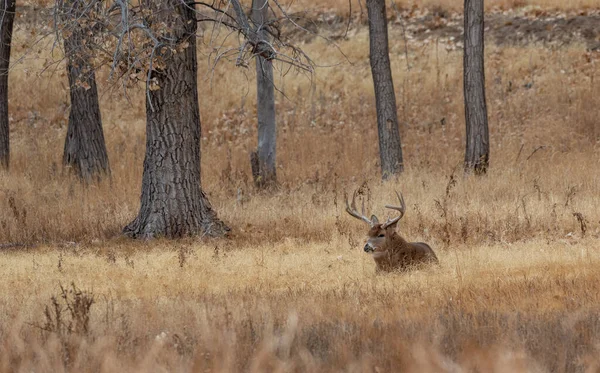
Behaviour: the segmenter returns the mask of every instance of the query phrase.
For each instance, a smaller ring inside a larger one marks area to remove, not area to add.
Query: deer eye
[[[385,234],[381,233],[383,234],[379,234],[378,237],[381,238],[385,237]]]

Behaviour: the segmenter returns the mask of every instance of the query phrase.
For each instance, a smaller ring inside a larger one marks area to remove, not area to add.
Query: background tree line
[[[212,4],[183,0],[142,0],[136,3],[124,0],[109,2],[97,0],[57,0],[54,7],[56,36],[62,40],[65,53],[71,104],[62,162],[85,183],[95,182],[110,176],[110,166],[104,138],[94,70],[106,65],[124,86],[140,81],[146,85],[146,151],[143,170],[140,211],[135,219],[123,229],[125,234],[135,238],[170,237],[193,235],[223,236],[229,229],[217,216],[201,187],[199,91],[197,73],[196,37],[199,22],[210,22],[229,29],[243,36],[240,48],[225,53],[235,56],[236,66],[246,66],[254,58],[257,80],[258,147],[250,159],[255,185],[260,188],[272,188],[277,186],[275,88],[272,63],[279,62],[312,73],[314,66],[309,57],[285,38],[281,31],[283,21],[300,28],[286,12],[278,0],[253,0],[251,9],[245,9],[238,0],[220,1]],[[484,80],[483,0],[464,0],[464,93],[466,132],[465,171],[484,175],[489,165],[489,137]],[[370,61],[375,94],[381,173],[383,180],[398,176],[404,168],[395,94],[389,59],[386,6],[385,0],[366,0],[369,21]],[[15,0],[2,2],[0,65],[0,165],[9,168],[8,87],[10,48],[15,12]]]

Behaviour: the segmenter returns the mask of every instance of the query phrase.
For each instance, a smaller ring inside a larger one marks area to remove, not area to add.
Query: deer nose
[[[368,252],[373,251],[374,251],[374,250],[368,242],[364,247],[364,251],[368,253]]]

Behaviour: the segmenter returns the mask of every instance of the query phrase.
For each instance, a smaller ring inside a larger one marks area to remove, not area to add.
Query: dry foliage
[[[545,9],[577,9],[598,8],[598,3],[594,0],[573,0],[569,1],[555,0],[486,0],[486,7],[508,9],[523,7],[528,6],[541,7]],[[278,0],[281,4],[287,7],[296,7],[301,10],[318,8],[335,10],[346,9],[349,7],[349,0],[322,0],[315,4],[315,2],[308,0]],[[424,7],[437,7],[449,9],[460,9],[463,3],[461,1],[443,0],[394,0],[397,6],[402,7],[411,7],[415,6]],[[21,6],[47,6],[52,5],[54,0],[23,0]],[[358,8],[362,5],[364,7],[364,0],[351,0],[352,7]],[[240,2],[246,6],[252,2],[249,0],[244,0]]]
[[[596,9],[600,7],[597,0],[572,0],[568,1],[558,0],[486,0],[485,3],[486,10],[505,10],[528,7],[535,8],[540,8],[548,10],[577,11],[588,9]],[[442,9],[462,12],[464,2],[453,0],[395,0],[387,2],[389,7],[395,6],[399,8],[421,8]],[[358,10],[362,7],[366,13],[365,0],[321,0],[316,8],[327,11],[332,11],[341,13],[348,12],[351,3],[353,9]],[[314,2],[307,0],[296,0],[290,2],[291,6],[295,7],[299,10],[315,8]]]
[[[45,45],[40,45],[11,71],[12,154],[10,172],[0,176],[0,242],[4,244],[0,257],[0,372],[28,371],[288,371],[531,372],[594,372],[598,367],[600,281],[597,242],[600,231],[600,158],[598,153],[600,89],[597,83],[598,57],[576,43],[560,46],[488,46],[486,71],[492,147],[490,175],[483,178],[464,178],[453,170],[462,162],[464,141],[461,68],[462,54],[443,43],[410,41],[408,48],[409,71],[401,31],[393,28],[390,40],[406,167],[400,180],[379,184],[375,118],[366,29],[359,28],[337,42],[352,62],[318,69],[313,86],[306,77],[281,70],[278,79],[279,170],[280,189],[271,195],[256,193],[251,183],[249,155],[256,145],[253,75],[225,64],[201,64],[200,97],[203,131],[203,184],[218,214],[235,229],[230,239],[133,242],[118,235],[138,209],[144,146],[144,90],[131,89],[128,102],[117,92],[108,90],[107,72],[100,72],[103,118],[113,174],[111,181],[85,188],[66,174],[60,164],[68,112],[64,65],[55,65]],[[343,194],[363,184],[367,207],[375,213],[401,189],[410,204],[399,228],[407,239],[429,242],[439,256],[441,267],[401,274],[375,275],[373,260],[363,253],[364,226],[344,213]],[[321,66],[345,62],[325,40],[314,39],[303,47]],[[18,28],[14,45],[16,57],[23,54],[31,30]],[[201,57],[211,52],[201,45]]]

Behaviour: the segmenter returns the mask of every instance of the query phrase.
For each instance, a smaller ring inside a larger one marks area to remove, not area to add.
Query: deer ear
[[[373,224],[374,225],[379,224],[378,218],[374,215],[371,216],[371,220]]]

